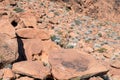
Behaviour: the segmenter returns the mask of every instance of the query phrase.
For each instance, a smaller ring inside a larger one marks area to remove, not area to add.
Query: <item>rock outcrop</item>
[[[16,61],[19,55],[18,52],[18,48],[17,39],[11,39],[8,35],[1,33],[0,34],[0,63],[5,64],[9,64],[15,61],[15,59]],[[2,66],[1,64],[0,67]]]
[[[47,80],[78,80],[119,80],[120,78],[120,30],[120,14],[119,16],[120,10],[120,0],[110,0],[112,1],[106,0],[0,0],[0,80],[38,80],[42,79]]]
[[[92,56],[80,51],[72,49],[68,49],[64,50],[65,49],[61,49],[59,50],[51,51],[49,55],[50,55],[49,57],[49,61],[51,65],[52,69],[52,73],[54,77],[60,80],[65,79],[71,79],[76,77],[80,79],[89,77],[100,73],[104,73],[108,71],[105,67],[105,66],[102,65],[95,60]]]

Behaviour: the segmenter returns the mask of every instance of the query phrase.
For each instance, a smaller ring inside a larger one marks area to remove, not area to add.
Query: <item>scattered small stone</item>
[[[50,18],[54,17],[54,12],[50,12],[46,15],[48,15],[48,18]]]

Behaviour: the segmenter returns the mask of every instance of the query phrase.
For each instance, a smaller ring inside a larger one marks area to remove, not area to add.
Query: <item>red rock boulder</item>
[[[7,34],[9,36],[11,37],[9,38],[13,38],[16,37],[15,32],[15,28],[14,28],[9,20],[9,15],[8,17],[7,13],[3,13],[7,15],[6,16],[2,16],[2,18],[0,20],[0,33]]]
[[[0,63],[7,64],[8,64],[16,60],[17,59],[19,54],[18,53],[18,47],[17,40],[15,39],[10,39],[10,37],[8,35],[4,34],[0,34]],[[1,68],[1,64],[0,66]]]
[[[41,55],[43,46],[41,40],[39,39],[22,39],[24,45],[23,45],[25,53],[25,55],[28,61],[29,60],[34,60],[34,58],[36,55],[39,56]]]
[[[21,61],[23,62],[14,63],[13,66],[12,70],[16,73],[22,74],[36,78],[43,79],[47,76],[49,75],[50,71],[50,69],[42,64],[42,62],[38,61]]]
[[[78,51],[79,50],[71,49],[61,49],[57,50],[54,50],[50,52],[49,57],[49,63],[50,63],[52,68],[52,72],[53,76],[57,79],[63,80],[64,79],[71,79],[77,77],[80,79],[82,78],[86,78],[97,74],[100,73],[107,72],[108,70],[109,69],[105,69],[107,68],[103,66],[90,55],[86,53]]]

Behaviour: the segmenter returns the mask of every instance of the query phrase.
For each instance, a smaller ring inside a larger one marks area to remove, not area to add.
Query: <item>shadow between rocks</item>
[[[24,47],[24,46],[23,42],[20,37],[17,37],[18,46],[18,50],[19,56],[17,60],[16,61],[16,62],[28,60],[26,58]]]

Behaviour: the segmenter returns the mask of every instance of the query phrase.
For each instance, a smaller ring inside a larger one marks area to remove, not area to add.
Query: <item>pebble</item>
[[[54,12],[50,12],[47,14],[48,18],[50,18],[54,17]]]

